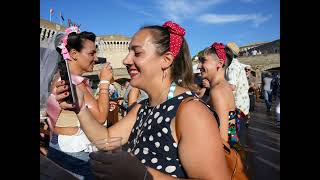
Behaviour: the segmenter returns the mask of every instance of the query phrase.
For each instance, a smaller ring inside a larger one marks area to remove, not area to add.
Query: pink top
[[[61,111],[61,109],[58,102],[57,102],[55,98],[56,94],[56,86],[48,98],[47,103],[47,112],[49,119],[48,124],[50,129],[53,130],[59,115]],[[92,93],[92,90],[89,84],[89,79],[81,76],[75,75],[71,75],[72,83],[76,85],[80,84],[83,81],[86,86],[87,90],[91,93]],[[59,82],[61,79],[62,78],[59,78]]]

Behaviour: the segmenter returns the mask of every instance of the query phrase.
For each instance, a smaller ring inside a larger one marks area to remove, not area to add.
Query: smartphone
[[[64,83],[69,86],[68,93],[69,91],[69,95],[70,96],[66,97],[66,102],[70,104],[74,104],[76,105],[78,104],[78,100],[76,90],[76,86],[73,84],[72,83],[70,71],[69,66],[67,62],[67,60],[63,60],[63,58],[58,64],[59,73],[60,73],[61,80],[63,80],[67,83]]]

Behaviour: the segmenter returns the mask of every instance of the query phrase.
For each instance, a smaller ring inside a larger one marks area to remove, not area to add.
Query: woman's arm
[[[88,110],[87,108],[84,109],[78,113],[78,119],[79,117],[81,127],[91,142],[92,142],[106,138],[113,137],[122,137],[122,144],[124,144],[128,141],[132,128],[134,125],[136,118],[137,113],[139,109],[140,105],[139,106],[135,106],[123,119],[109,128],[106,128],[102,125],[97,122]]]
[[[77,85],[77,92],[79,104],[81,110],[79,111],[77,115],[80,122],[80,125],[83,130],[91,142],[111,137],[122,137],[122,144],[125,144],[128,140],[132,128],[134,124],[136,119],[137,113],[141,105],[136,106],[128,113],[126,117],[111,127],[107,129],[96,120],[90,112],[85,106],[83,100],[84,100],[84,96],[81,90],[80,91]],[[56,99],[59,103],[62,109],[72,109],[76,107],[65,102],[63,99],[69,95],[63,93],[68,89],[64,89],[64,84],[59,81],[56,86],[57,86],[57,94]]]
[[[78,85],[81,91],[83,92],[84,96],[84,100],[87,105],[88,105],[88,109],[92,115],[100,124],[104,124],[107,119],[108,114],[109,110],[109,103],[108,88],[108,84],[101,84],[99,88],[101,88],[98,98],[99,99],[95,99],[92,94],[88,91],[84,84],[83,83]]]
[[[228,136],[229,118],[229,111],[231,111],[235,110],[235,108],[234,99],[231,97],[229,96],[233,96],[231,89],[229,93],[228,93],[226,89],[218,86],[213,89],[210,90],[210,99],[215,111],[217,114],[219,118],[220,128],[219,126],[221,138],[226,142],[228,142]]]
[[[176,129],[179,146],[179,157],[188,177],[197,179],[218,180],[230,179],[228,171],[219,130],[215,119],[210,110],[200,102],[192,100],[186,103],[183,108],[180,108],[180,112],[176,117]]]
[[[112,68],[110,64],[111,63],[106,63],[104,67],[101,70],[99,76],[100,82],[103,81],[107,81],[107,82],[99,84],[99,93],[97,101],[89,91],[86,88],[82,91],[87,93],[84,94],[84,99],[86,104],[88,104],[89,109],[94,118],[100,123],[102,124],[107,120],[109,109],[109,88],[110,82],[113,76],[112,72]]]
[[[128,107],[135,103],[135,101],[136,103],[138,99],[140,94],[140,90],[138,88],[132,87],[129,92],[128,95]]]

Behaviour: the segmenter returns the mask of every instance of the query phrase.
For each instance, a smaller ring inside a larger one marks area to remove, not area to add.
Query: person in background
[[[245,67],[245,69],[249,85],[249,89],[248,91],[250,102],[249,114],[248,114],[246,123],[246,127],[248,127],[250,123],[252,113],[254,112],[255,106],[256,97],[255,97],[257,86],[256,78],[252,75],[251,66],[249,65]]]
[[[103,124],[106,122],[109,107],[108,88],[112,75],[109,70],[111,68],[108,62],[100,72],[99,96],[96,100],[92,94],[92,90],[88,79],[82,76],[83,73],[88,72],[92,72],[95,63],[98,59],[96,55],[95,34],[91,32],[80,32],[78,27],[73,26],[66,29],[66,33],[61,37],[55,40],[60,44],[55,47],[59,55],[59,59],[52,59],[52,61],[61,61],[61,63],[68,63],[70,70],[72,83],[77,86],[78,90],[83,94],[84,102],[88,108],[88,110],[95,119],[96,123]],[[77,116],[74,112],[59,106],[60,104],[56,100],[57,95],[56,88],[53,88],[47,102],[47,112],[53,127],[53,134],[49,144],[47,157],[59,165],[71,172],[80,179],[84,178],[89,179],[93,179],[89,165],[89,153],[87,147],[90,142],[86,135],[83,131]],[[65,84],[64,89],[68,88],[68,84]],[[65,91],[66,96],[70,94]]]
[[[265,77],[263,79],[263,91],[265,103],[266,104],[267,112],[271,112],[272,102],[272,88],[271,83],[273,79],[271,73],[269,72],[267,72]]]
[[[210,85],[208,80],[207,79],[203,79],[201,75],[201,71],[198,68],[198,64],[196,64],[194,65],[193,66],[194,82],[197,87],[196,93],[204,102],[209,103]],[[197,59],[198,61],[198,58]]]
[[[142,90],[137,88],[133,87],[129,84],[129,85],[124,95],[123,100],[123,104],[127,109],[127,114],[135,105],[143,100],[148,98],[148,96],[145,91]]]
[[[200,69],[202,77],[208,80],[210,85],[210,103],[215,113],[216,119],[220,120],[219,121],[219,126],[221,138],[232,146],[239,142],[236,127],[236,122],[237,112],[235,103],[234,98],[231,87],[225,79],[225,63],[227,59],[225,47],[222,43],[217,43],[215,42],[209,47],[204,50],[203,56],[199,58],[200,62],[198,68]]]
[[[278,89],[277,87],[276,100],[276,111],[275,109],[276,113],[276,121],[275,125],[280,128],[280,74],[278,74],[277,77],[278,80],[277,81]]]
[[[125,95],[126,91],[129,86],[129,81],[125,81],[122,85],[121,83],[121,88],[119,94],[120,94],[120,98],[118,102],[120,110],[119,108],[119,110],[121,114],[122,118],[123,117],[126,115],[127,107],[124,106],[124,101],[123,99]]]
[[[225,77],[226,79],[229,83],[234,95],[236,106],[240,111],[241,116],[240,120],[245,119],[249,112],[250,102],[248,93],[249,87],[249,85],[244,67],[244,65],[237,59],[239,51],[238,47],[235,43],[231,42],[232,43],[228,43],[226,47],[227,59],[230,59],[231,63],[228,67],[227,63],[228,64],[226,61],[226,67]],[[238,122],[237,124],[240,129],[240,125]]]

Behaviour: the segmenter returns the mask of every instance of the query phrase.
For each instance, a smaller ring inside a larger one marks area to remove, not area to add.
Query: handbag
[[[226,160],[229,173],[231,176],[231,180],[248,180],[248,178],[245,171],[241,156],[240,155],[235,149],[230,147],[229,143],[224,141],[225,140],[221,139],[224,150]],[[201,102],[208,107],[207,104],[200,99],[195,97],[189,97],[185,99],[184,99],[179,106],[179,108],[186,102],[193,100],[197,100]],[[177,113],[178,115],[179,110],[178,108]]]
[[[231,148],[230,149],[230,145],[222,140],[226,160],[228,169],[230,174],[231,174],[231,179],[234,180],[248,180],[248,178],[245,172],[245,171],[241,156],[240,155],[235,149]]]

